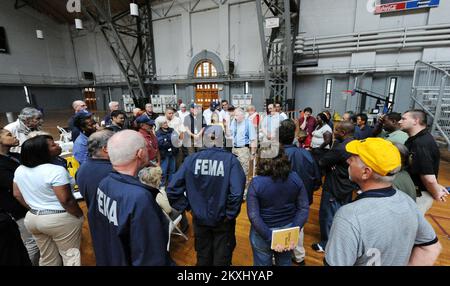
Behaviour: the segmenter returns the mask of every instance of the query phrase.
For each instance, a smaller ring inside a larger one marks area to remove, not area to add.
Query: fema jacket
[[[169,200],[173,208],[180,210],[188,208],[192,209],[193,215],[195,220],[198,225],[209,226],[215,226],[227,218],[231,220],[236,218],[240,211],[246,180],[245,174],[236,156],[231,153],[216,147],[202,150],[187,157],[181,167],[174,175],[166,191]],[[183,195],[186,191],[187,198]]]
[[[93,205],[92,221],[89,221],[91,230],[97,265],[106,266],[166,266],[172,262],[166,249],[168,238],[168,229],[160,207],[156,204],[155,195],[135,177],[118,173],[114,171],[101,181]]]
[[[167,157],[168,156],[175,156],[178,152],[178,148],[175,148],[172,143],[172,136],[177,134],[173,131],[175,130],[171,128],[165,131],[161,128],[156,132],[156,134],[158,141],[158,146],[160,154],[161,159],[163,159]]]
[[[313,192],[318,189],[321,185],[321,176],[319,168],[311,153],[304,149],[300,148],[295,145],[285,145],[284,147],[286,155],[291,163],[291,169],[297,173],[301,179],[306,189],[308,196],[309,204],[311,205],[313,201]]]

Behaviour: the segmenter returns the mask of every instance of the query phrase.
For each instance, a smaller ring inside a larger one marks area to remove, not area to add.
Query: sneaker
[[[317,252],[321,252],[321,253],[325,252],[324,248],[319,244],[321,243],[315,243],[313,244],[312,245],[312,249],[316,251]]]

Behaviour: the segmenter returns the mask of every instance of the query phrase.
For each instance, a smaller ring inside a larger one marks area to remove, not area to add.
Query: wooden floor
[[[426,218],[433,226],[443,247],[443,251],[436,264],[442,266],[450,266],[450,201],[446,203],[434,203],[432,209],[427,213]],[[319,266],[323,265],[323,254],[318,253],[311,249],[311,244],[318,241],[320,237],[320,233],[318,220],[321,190],[314,194],[314,202],[311,207],[308,221],[305,227],[305,235],[304,244],[306,251],[306,265],[311,266]],[[250,224],[247,215],[246,204],[243,203],[240,215],[237,220],[236,229],[236,236],[237,244],[233,256],[233,265],[240,266],[250,266],[253,264],[252,257],[252,252],[249,239],[249,234]],[[193,227],[189,227],[187,234],[190,240],[186,241],[181,237],[172,235],[170,252],[171,256],[178,265],[187,266],[193,266],[196,262],[196,255],[194,247]],[[82,249],[82,265],[95,265],[95,260],[90,239],[87,221],[83,226]],[[450,186],[450,163],[442,161],[439,179],[440,183],[446,186]],[[84,202],[81,203],[84,213],[86,209]],[[189,222],[191,223],[191,217],[188,213]]]
[[[450,266],[450,200],[446,203],[434,203],[432,209],[427,213],[426,218],[433,226],[443,247],[443,251],[436,264]],[[313,266],[323,265],[323,254],[317,253],[310,248],[311,244],[318,241],[320,236],[318,217],[318,213],[320,202],[320,190],[314,194],[314,202],[311,207],[308,221],[305,227],[305,238],[304,243],[306,251],[306,265]],[[252,265],[252,253],[249,238],[249,229],[250,225],[247,215],[246,204],[244,203],[237,221],[236,230],[236,235],[237,245],[233,257],[233,265],[244,266],[248,266]],[[172,236],[172,240],[170,252],[172,257],[178,265],[192,266],[196,264],[196,254],[194,248],[193,228],[191,226],[187,233],[190,240],[186,241],[182,237]],[[72,114],[71,110],[55,112],[48,112],[45,117],[44,130],[52,133],[54,137],[58,138],[58,133],[55,125],[66,126],[68,119]],[[82,239],[82,265],[90,266],[95,264],[95,259],[87,221],[86,219],[83,226]],[[445,186],[450,186],[450,163],[441,160],[439,182]],[[0,126],[6,125],[4,113],[0,118]],[[79,202],[82,208],[86,216],[86,207],[84,202]],[[188,214],[188,218],[191,224],[191,218]],[[100,118],[104,114],[99,114]]]

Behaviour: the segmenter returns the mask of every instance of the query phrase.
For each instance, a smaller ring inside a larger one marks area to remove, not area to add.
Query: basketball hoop
[[[341,93],[343,100],[347,100],[349,96],[353,95],[353,90],[345,90],[341,91]]]

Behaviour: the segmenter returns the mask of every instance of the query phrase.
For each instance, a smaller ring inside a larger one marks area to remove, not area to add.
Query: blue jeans
[[[171,156],[166,156],[165,158],[161,160],[162,178],[161,182],[161,186],[165,186],[166,185],[166,181],[167,179],[169,183],[171,179],[176,170],[176,159],[174,156],[170,155]]]
[[[250,234],[250,240],[252,248],[253,254],[253,266],[272,266],[272,257],[275,256],[275,264],[278,266],[292,266],[292,262],[291,258],[292,254],[292,251],[281,252],[281,253],[273,251],[271,248],[271,242],[264,240],[257,232],[253,227],[251,227]],[[270,228],[273,230],[283,228],[290,227],[291,225],[277,228]]]
[[[329,236],[334,216],[337,212],[341,206],[345,205],[346,203],[338,201],[330,192],[322,190],[321,203],[320,202],[319,216],[320,232],[321,240],[319,244],[325,249]]]

